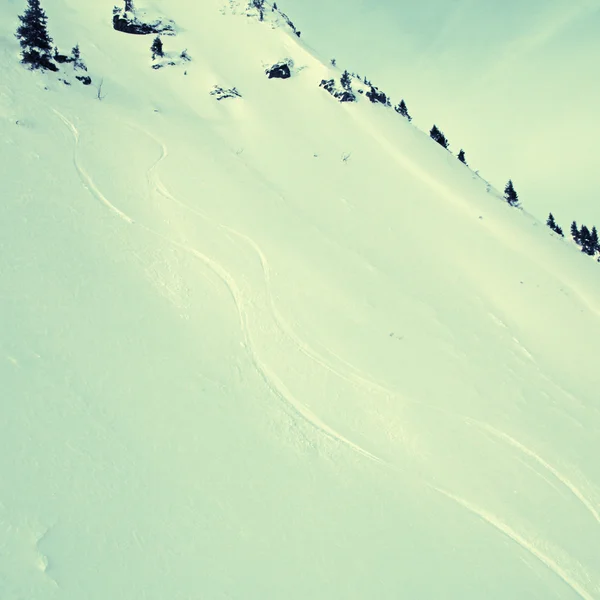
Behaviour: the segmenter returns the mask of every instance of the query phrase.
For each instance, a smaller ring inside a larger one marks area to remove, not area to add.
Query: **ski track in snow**
[[[299,416],[327,437],[347,447],[361,455],[376,462],[383,463],[384,461],[347,438],[325,423],[313,412],[295,397],[276,374],[261,360],[256,352],[249,326],[244,297],[233,276],[220,264],[195,248],[168,238],[140,223],[143,229],[201,260],[226,286],[236,307],[244,340],[244,345],[253,366],[271,393],[291,408]],[[160,148],[160,156],[147,171],[147,179],[150,190],[171,201],[193,212],[218,229],[233,232],[231,228],[221,225],[199,210],[190,207],[172,195],[160,180],[156,172],[160,164],[168,155],[167,146],[147,131],[130,124],[153,140]]]
[[[574,591],[579,596],[585,600],[594,600],[594,597],[577,581],[573,577],[569,571],[547,555],[500,519],[494,515],[460,497],[440,488],[430,485],[432,489],[453,501],[491,526],[509,538],[514,542],[541,562]],[[590,581],[589,575],[583,571],[583,567],[578,563],[577,568],[582,572],[586,580]]]
[[[565,475],[546,461],[538,454],[533,450],[520,442],[505,432],[501,431],[490,425],[473,420],[471,420],[475,425],[500,440],[517,449],[527,456],[534,460],[549,472],[578,499],[585,508],[592,516],[599,525],[600,523],[600,514],[593,504],[576,485],[571,482]]]
[[[79,163],[78,158],[79,136],[79,132],[73,123],[58,111],[56,109],[52,109],[55,114],[60,118],[63,123],[70,131],[74,138],[73,163],[78,174],[85,188],[99,201],[107,207],[121,219],[129,224],[133,224],[134,220],[118,208],[107,199],[98,188],[91,177]]]
[[[150,138],[160,149],[160,156],[147,172],[147,178],[149,187],[162,197],[175,203],[206,221],[216,228],[227,231],[241,239],[252,248],[259,258],[263,272],[269,305],[273,320],[280,332],[292,342],[298,350],[324,369],[341,379],[359,388],[367,390],[371,393],[378,393],[387,398],[392,398],[444,414],[444,415],[465,421],[470,418],[458,412],[410,398],[377,382],[363,373],[355,366],[344,359],[328,348],[323,348],[330,358],[326,358],[317,350],[302,340],[284,318],[276,307],[271,288],[271,270],[266,256],[257,243],[248,236],[230,227],[217,222],[204,212],[183,202],[171,194],[163,184],[157,174],[157,170],[160,164],[169,154],[165,144],[150,132],[133,123],[127,123],[133,128]],[[340,366],[333,366],[331,358],[335,359]]]

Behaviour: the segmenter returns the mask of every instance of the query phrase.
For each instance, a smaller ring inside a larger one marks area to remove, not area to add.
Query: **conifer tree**
[[[125,11],[128,12],[133,12],[134,10],[133,0],[125,0]]]
[[[73,65],[74,69],[88,71],[86,66],[81,58],[80,51],[78,43],[77,45],[73,47],[69,60]]]
[[[150,49],[152,53],[152,60],[155,60],[157,56],[160,57],[164,57],[163,45],[161,40],[159,36],[156,36],[152,44]]]
[[[590,234],[589,243],[590,249],[592,255],[600,251],[600,247],[598,234],[597,230],[595,226],[593,226]]]
[[[430,132],[430,137],[443,147],[446,149],[449,147],[449,143],[447,139],[441,130],[434,124]]]
[[[574,241],[578,244],[580,243],[580,234],[576,221],[573,221],[570,229],[571,235]]]
[[[340,81],[341,85],[345,90],[350,91],[351,87],[351,79],[350,75],[347,70],[345,70],[342,75]]]
[[[515,191],[514,186],[512,180],[509,180],[506,185],[504,191],[505,196],[505,200],[512,206],[517,206],[519,201],[517,192]]]
[[[467,165],[467,164],[465,156],[465,151],[462,149],[461,149],[458,154],[458,160],[464,164]]]
[[[548,219],[547,219],[546,223],[548,227],[559,235],[564,237],[564,234],[562,229],[556,222],[552,213],[549,213]]]
[[[28,0],[28,6],[24,14],[18,17],[22,24],[17,28],[16,36],[19,41],[22,51],[22,63],[29,66],[30,69],[45,69],[55,71],[59,70],[52,61],[52,39],[49,35],[47,29],[47,16],[44,10],[41,8],[39,0]]]
[[[579,234],[580,239],[581,251],[585,253],[590,255],[594,253],[591,248],[591,234],[587,226],[583,225],[582,224]]]
[[[401,115],[409,120],[409,123],[412,119],[413,118],[409,115],[405,101],[402,99],[399,104],[395,107],[394,106],[395,111]]]

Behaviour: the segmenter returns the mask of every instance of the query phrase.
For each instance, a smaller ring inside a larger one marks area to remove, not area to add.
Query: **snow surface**
[[[207,599],[600,598],[600,420],[597,365],[600,334],[600,266],[524,211],[508,207],[497,191],[392,110],[368,102],[340,105],[317,84],[341,73],[321,62],[290,30],[246,15],[241,2],[154,0],[147,12],[175,20],[179,35],[164,38],[166,52],[179,53],[186,47],[194,62],[156,71],[150,68],[150,38],[120,34],[110,28],[112,3],[46,0],[50,31],[61,50],[78,43],[96,85],[103,80],[101,102],[96,88],[62,84],[55,75],[28,72],[18,64],[18,47],[13,35],[22,2],[0,4],[0,104],[2,200],[0,207],[0,375],[2,402],[0,469],[0,599],[5,600]],[[291,80],[268,80],[263,69],[285,57],[295,61]],[[218,101],[209,93],[214,85],[237,88],[244,98]]]

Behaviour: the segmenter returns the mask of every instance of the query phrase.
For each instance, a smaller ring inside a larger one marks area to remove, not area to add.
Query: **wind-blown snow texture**
[[[508,207],[501,195],[391,109],[369,103],[339,104],[317,84],[341,73],[319,61],[288,28],[250,18],[236,2],[155,2],[151,12],[176,21],[179,35],[164,38],[165,51],[176,54],[187,48],[193,62],[151,70],[149,37],[122,35],[111,28],[111,3],[47,0],[50,32],[61,49],[79,43],[94,83],[103,81],[101,102],[94,88],[60,83],[55,76],[22,69],[13,32],[24,5],[13,0],[0,6],[0,104],[2,199],[0,206],[0,389],[0,597],[4,600],[209,599],[600,598],[600,422],[597,363],[600,334],[599,266],[523,211]],[[290,80],[268,80],[264,68],[289,57],[295,65]],[[217,101],[210,93],[214,86],[236,87],[243,97]]]

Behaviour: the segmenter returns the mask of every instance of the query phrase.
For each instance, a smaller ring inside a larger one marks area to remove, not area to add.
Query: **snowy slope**
[[[0,595],[1,599],[375,598],[600,598],[600,421],[597,366],[600,313],[599,266],[523,211],[510,208],[492,188],[392,110],[366,102],[341,106],[317,84],[340,73],[320,62],[290,30],[246,16],[241,3],[157,1],[145,8],[177,22],[178,36],[163,38],[167,52],[189,51],[191,64],[151,70],[149,38],[116,33],[110,25],[111,3],[46,0],[50,31],[62,49],[78,43],[96,85],[103,79],[101,102],[94,87],[66,86],[53,75],[28,72],[20,66],[13,33],[22,3],[0,5],[0,112],[3,201],[0,205],[0,380],[2,387],[0,474]],[[263,69],[285,57],[295,61],[292,79],[268,80]],[[209,93],[213,86],[236,87],[244,98],[218,102]]]

